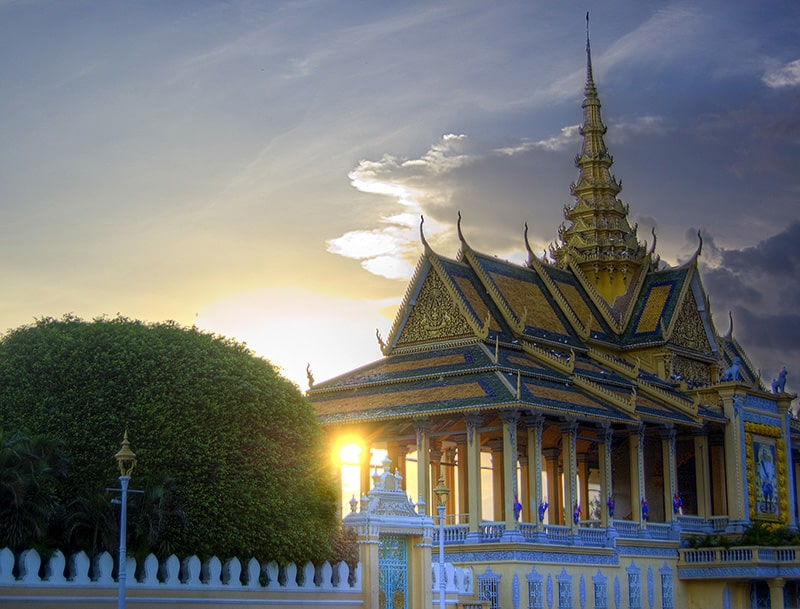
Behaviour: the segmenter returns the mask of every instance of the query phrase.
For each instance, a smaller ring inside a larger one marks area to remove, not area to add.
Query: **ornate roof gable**
[[[706,311],[705,302],[703,310],[699,306],[693,289],[688,289],[685,293],[669,332],[669,341],[679,347],[710,356],[717,350],[715,344],[713,347],[709,337],[709,327],[706,319],[704,320],[701,311]]]
[[[402,327],[394,346],[399,348],[444,339],[461,339],[470,337],[474,334],[463,313],[454,302],[444,283],[430,265],[413,300],[409,305]]]
[[[486,290],[468,264],[440,257],[430,248],[423,236],[424,253],[419,262],[386,342],[379,339],[385,356],[397,349],[418,348],[427,344],[486,339],[491,331],[502,340],[511,342],[513,336],[496,304],[486,294]]]

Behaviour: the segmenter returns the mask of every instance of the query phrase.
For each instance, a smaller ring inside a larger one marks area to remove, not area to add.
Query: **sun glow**
[[[358,499],[369,491],[369,488],[362,488],[362,473],[361,466],[365,448],[352,437],[338,439],[334,446],[333,455],[338,458],[338,468],[340,472],[342,515],[349,513],[349,503],[352,498]],[[386,450],[371,448],[369,458],[369,469],[370,473],[376,469],[383,466],[383,461],[387,455]]]
[[[247,345],[258,355],[270,360],[284,376],[295,382],[302,389],[308,388],[311,378],[316,382],[323,381],[379,358],[381,353],[373,330],[378,327],[385,336],[392,321],[381,312],[395,309],[399,300],[357,300],[334,296],[294,287],[267,288],[234,294],[209,305],[200,311],[195,322],[195,326],[238,340],[247,339]]]
[[[339,458],[342,465],[348,464],[349,465],[358,465],[360,462],[360,457],[362,450],[361,446],[357,444],[348,444],[341,447],[339,451]]]

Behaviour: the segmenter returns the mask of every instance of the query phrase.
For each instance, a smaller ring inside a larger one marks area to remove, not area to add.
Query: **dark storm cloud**
[[[791,373],[800,374],[800,313],[797,306],[800,301],[800,222],[795,221],[784,230],[752,246],[738,249],[718,247],[711,234],[704,233],[705,246],[701,262],[702,279],[710,297],[720,331],[726,331],[724,319],[731,313],[734,321],[734,336],[747,350],[755,366],[761,369],[766,383],[785,365]]]
[[[734,321],[734,334],[741,343],[755,347],[766,348],[777,351],[797,353],[800,348],[800,313],[787,311],[775,313],[749,309],[743,306],[738,306],[733,309]],[[800,370],[794,371],[800,375]]]
[[[776,287],[788,279],[796,281],[800,278],[800,222],[796,221],[784,231],[760,242],[755,246],[739,250],[721,250],[722,260],[722,265],[736,273],[744,275],[757,274],[773,279]]]
[[[754,304],[760,302],[761,298],[760,292],[746,284],[743,279],[725,268],[706,268],[703,274],[703,280],[709,294],[713,295],[715,302],[718,298],[720,301],[730,303],[743,301]]]

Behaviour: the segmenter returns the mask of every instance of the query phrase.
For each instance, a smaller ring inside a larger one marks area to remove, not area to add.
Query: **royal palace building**
[[[768,388],[734,336],[732,319],[722,334],[714,324],[698,266],[703,240],[687,263],[670,268],[655,253],[655,233],[650,247],[640,241],[613,173],[587,42],[587,68],[577,175],[556,244],[541,258],[532,251],[525,232],[527,263],[520,265],[471,249],[458,222],[459,253],[452,259],[431,250],[420,227],[424,250],[389,335],[379,339],[383,358],[331,380],[311,385],[308,394],[334,448],[356,440],[362,447],[360,495],[368,492],[374,472],[368,458],[377,450],[386,456],[418,512],[436,517],[434,489],[441,479],[450,490],[445,509],[445,562],[473,570],[475,599],[488,607],[558,609],[662,609],[800,606],[800,547],[741,543],[753,530],[796,532],[800,425],[791,414],[793,396],[785,393],[785,372]],[[433,562],[438,561],[438,532],[433,531]]]

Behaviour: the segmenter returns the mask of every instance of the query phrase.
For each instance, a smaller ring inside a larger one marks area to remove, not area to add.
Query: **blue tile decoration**
[[[530,572],[525,576],[528,583],[528,609],[544,609],[544,593],[543,576],[539,573],[537,571],[535,566],[533,566]]]
[[[640,569],[632,560],[630,566],[626,568],[628,576],[628,585],[629,609],[642,609],[641,593]]]
[[[608,594],[607,577],[603,575],[599,568],[597,574],[592,578],[594,586],[594,609],[608,609]]]
[[[674,609],[673,575],[672,570],[665,561],[664,564],[659,571],[661,578],[661,589],[662,609]]]
[[[561,573],[557,575],[558,595],[558,609],[573,609],[572,600],[572,576],[568,574],[565,568],[562,568]]]

